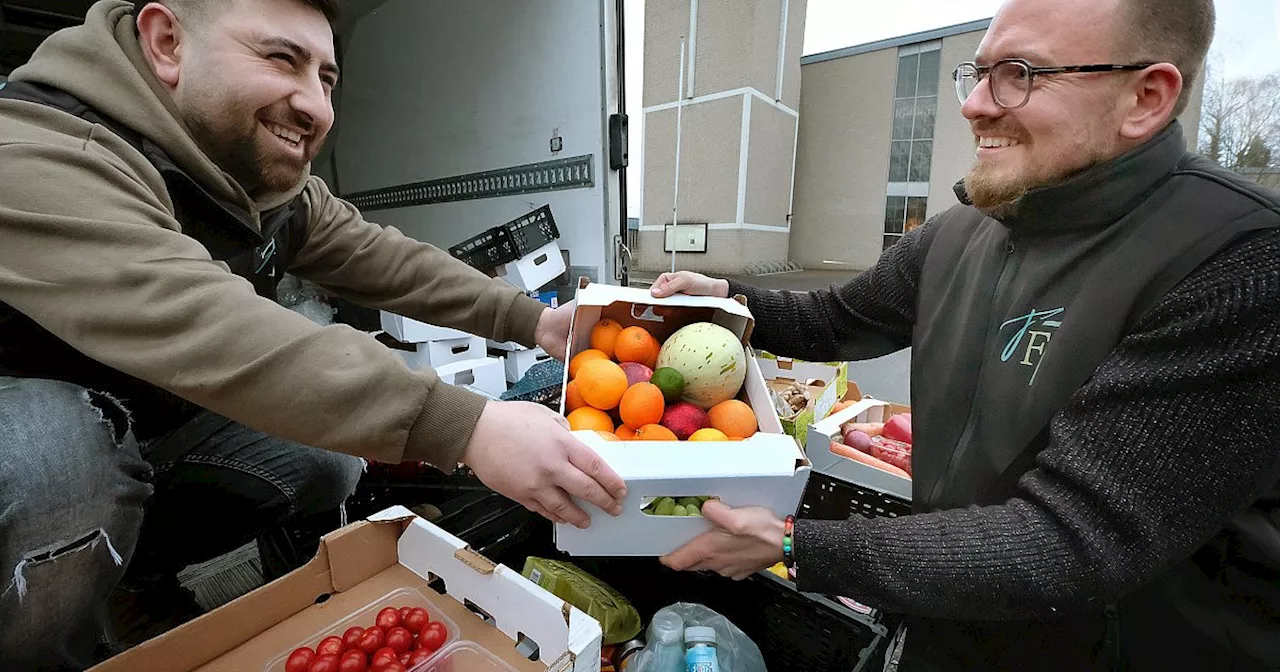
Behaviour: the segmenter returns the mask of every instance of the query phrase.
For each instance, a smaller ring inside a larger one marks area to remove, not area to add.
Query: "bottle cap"
[[[684,635],[686,643],[708,643],[715,644],[717,640],[716,632],[713,627],[703,626],[691,626],[684,629]]]

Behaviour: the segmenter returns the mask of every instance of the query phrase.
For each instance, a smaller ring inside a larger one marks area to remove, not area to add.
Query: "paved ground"
[[[872,360],[850,362],[849,378],[857,383],[863,393],[879,399],[906,404],[910,403],[910,349]],[[828,288],[832,285],[843,285],[858,273],[851,271],[802,271],[800,272],[761,276],[729,276],[735,280],[761,288],[803,291]],[[633,284],[653,280],[657,275],[637,273],[633,279]]]

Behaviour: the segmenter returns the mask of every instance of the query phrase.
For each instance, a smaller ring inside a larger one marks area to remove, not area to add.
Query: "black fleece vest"
[[[261,230],[242,206],[219,199],[179,167],[168,154],[148,138],[94,110],[72,95],[49,87],[11,81],[0,89],[0,99],[13,99],[45,105],[107,128],[139,151],[162,175],[183,234],[201,243],[213,259],[226,263],[233,273],[249,281],[260,296],[276,301],[278,283],[305,241],[309,214],[300,197],[260,215]],[[195,413],[198,408],[159,388],[90,359],[6,303],[0,302],[0,376],[57,379],[105,392],[121,400],[133,416],[135,434],[142,440],[176,427]]]
[[[1021,201],[1018,215],[999,222],[963,205],[939,216],[921,269],[916,326],[913,335],[912,400],[916,446],[929,446],[913,460],[913,508],[917,512],[1002,504],[1015,495],[1017,479],[1033,468],[1036,455],[1047,446],[1050,420],[1090,377],[1147,310],[1193,270],[1246,232],[1280,225],[1276,211],[1258,207],[1266,197],[1249,189],[1211,162],[1188,153],[1180,127],[1175,123],[1143,147],[1057,187],[1032,192]],[[1043,669],[1047,661],[1058,661],[1059,669],[1098,670],[1128,658],[1115,626],[1124,616],[1113,606],[1094,615],[1044,623],[960,623],[913,618],[907,645],[936,662],[903,669],[979,669],[994,660],[974,642],[1002,641],[999,668]],[[1204,186],[1210,182],[1231,186],[1232,197],[1207,202]],[[1129,632],[1123,639],[1151,644],[1160,633]],[[938,657],[952,662],[934,668]]]

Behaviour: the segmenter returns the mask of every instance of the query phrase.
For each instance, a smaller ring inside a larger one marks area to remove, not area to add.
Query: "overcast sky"
[[[992,17],[1003,0],[808,0],[804,49],[806,55]],[[1280,0],[1216,0],[1218,22],[1213,54],[1220,59],[1228,77],[1257,76],[1280,71]],[[631,118],[631,167],[628,178],[630,216],[638,216],[640,199],[640,175],[642,168],[641,106],[643,79],[643,0],[626,0],[626,17],[628,113]]]

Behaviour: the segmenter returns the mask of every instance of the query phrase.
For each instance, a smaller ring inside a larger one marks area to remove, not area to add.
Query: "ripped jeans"
[[[175,573],[190,564],[205,561],[253,540],[258,534],[296,514],[318,513],[336,508],[354,489],[364,467],[359,458],[306,447],[256,432],[213,413],[202,413],[172,432],[142,444],[134,439],[126,413],[111,398],[64,382],[0,377],[0,587],[0,665],[4,670],[83,669],[93,663],[94,649],[104,636],[107,599],[128,566],[131,576]]]

